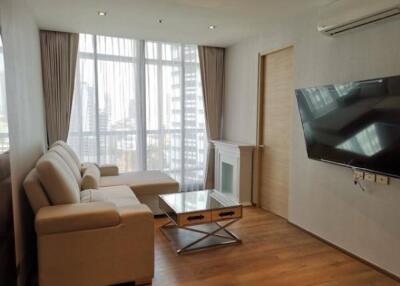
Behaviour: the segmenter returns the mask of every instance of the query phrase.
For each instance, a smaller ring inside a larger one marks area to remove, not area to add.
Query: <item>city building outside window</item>
[[[80,34],[80,38],[74,98],[68,142],[84,162],[116,163],[122,172],[142,170],[162,170],[180,182],[182,190],[202,189],[207,142],[204,118],[203,99],[197,46],[169,43]]]

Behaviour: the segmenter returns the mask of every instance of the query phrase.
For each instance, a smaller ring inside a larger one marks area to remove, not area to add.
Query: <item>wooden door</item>
[[[259,201],[259,205],[263,208],[285,218],[288,218],[288,197],[291,141],[292,102],[294,94],[293,75],[293,47],[289,47],[275,52],[260,56],[260,78],[258,139],[259,151],[259,172],[258,177]]]

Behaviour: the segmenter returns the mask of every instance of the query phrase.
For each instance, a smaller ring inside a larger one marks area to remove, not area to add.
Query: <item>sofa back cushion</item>
[[[83,175],[81,185],[81,190],[92,189],[97,189],[99,188],[100,180],[100,171],[98,167],[94,164],[87,163],[89,164],[83,164]]]
[[[50,149],[50,152],[54,152],[58,154],[65,162],[72,172],[79,185],[81,184],[82,177],[81,176],[81,171],[78,167],[75,160],[73,158],[70,154],[65,148],[60,145],[56,145]]]
[[[70,155],[79,169],[81,168],[81,163],[79,158],[75,152],[66,142],[59,140],[60,141],[56,141],[51,147],[52,148],[58,145],[64,148]]]
[[[39,179],[38,173],[37,173],[36,169],[32,169],[28,175],[25,179],[23,184],[25,192],[27,196],[33,211],[36,215],[40,208],[51,205],[48,198]]]
[[[80,199],[80,188],[72,172],[63,159],[59,155],[54,152],[48,152],[38,161],[36,167],[39,178],[52,205],[79,203]]]

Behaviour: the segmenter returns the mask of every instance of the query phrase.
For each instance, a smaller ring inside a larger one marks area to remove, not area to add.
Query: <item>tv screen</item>
[[[393,76],[384,78],[307,88],[297,89],[296,96],[303,127],[307,151],[309,158],[357,168],[400,178],[400,76]]]

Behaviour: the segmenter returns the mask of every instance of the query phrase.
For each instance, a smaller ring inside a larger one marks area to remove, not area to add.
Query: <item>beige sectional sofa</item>
[[[71,148],[65,142],[57,142],[38,161],[35,168],[30,172],[24,182],[24,188],[35,215],[35,227],[37,234],[39,275],[39,286],[56,285],[69,285],[102,286],[134,281],[138,285],[151,282],[154,271],[154,232],[153,213],[146,202],[156,211],[158,207],[154,204],[158,194],[177,191],[179,187],[176,182],[161,172],[147,172],[120,174],[115,166],[99,166],[92,164],[82,164]]]

